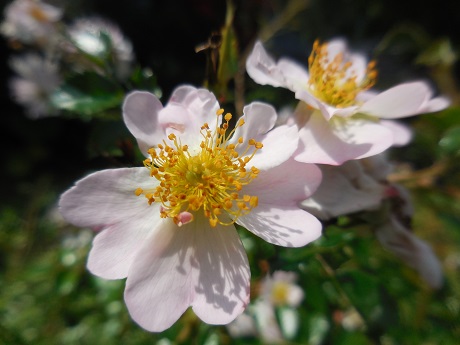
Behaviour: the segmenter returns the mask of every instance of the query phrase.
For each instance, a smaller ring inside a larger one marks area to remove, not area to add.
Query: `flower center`
[[[272,288],[271,295],[271,299],[273,304],[279,306],[287,304],[289,293],[289,286],[287,283],[283,282],[275,282]]]
[[[258,196],[241,195],[242,186],[249,184],[258,175],[259,171],[256,167],[246,168],[248,163],[263,145],[250,138],[245,145],[244,137],[239,137],[235,144],[228,142],[237,128],[244,125],[244,120],[240,119],[234,129],[227,133],[232,115],[228,112],[224,117],[225,121],[221,127],[217,124],[215,130],[211,131],[207,122],[202,126],[200,132],[202,140],[197,152],[192,152],[187,145],[183,145],[180,139],[173,134],[168,135],[169,142],[164,141],[156,147],[148,150],[150,157],[144,160],[144,164],[150,171],[150,175],[159,181],[159,185],[155,188],[150,190],[136,189],[135,194],[145,196],[149,204],[156,202],[161,202],[160,217],[165,218],[172,218],[175,223],[180,226],[193,220],[193,213],[202,209],[211,226],[215,227],[218,223],[224,225],[233,224],[239,217],[248,213],[258,204]],[[223,108],[217,111],[219,118],[223,113]]]
[[[336,54],[330,62],[328,56],[328,47],[327,43],[321,44],[317,39],[314,43],[313,48],[308,60],[310,77],[308,81],[308,85],[313,94],[318,98],[327,103],[338,108],[348,107],[356,104],[356,98],[359,93],[370,88],[375,84],[377,73],[375,66],[375,61],[370,61],[367,66],[366,74],[361,80],[357,80],[356,72],[352,70],[352,62],[345,59],[343,53]]]

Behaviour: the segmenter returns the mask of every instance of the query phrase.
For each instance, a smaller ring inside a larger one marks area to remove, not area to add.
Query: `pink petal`
[[[299,134],[301,144],[300,153],[296,156],[296,160],[308,163],[317,163],[335,165],[339,165],[348,160],[358,159],[371,156],[382,152],[392,145],[393,139],[391,131],[378,123],[354,117],[350,118],[336,118],[328,122],[316,112],[312,114],[304,127],[300,129]]]
[[[245,141],[243,145],[239,146],[238,152],[242,153],[247,146],[247,143],[251,138],[263,144],[263,148],[259,150],[251,160],[248,167],[254,166],[261,170],[266,170],[282,163],[288,159],[295,151],[298,145],[298,130],[296,126],[280,126],[270,131],[274,126],[277,117],[275,109],[270,105],[259,102],[254,102],[244,107],[244,114],[242,118],[245,122],[243,126],[238,128],[230,142],[235,143],[239,137],[243,137]]]
[[[103,227],[128,219],[134,219],[140,217],[151,209],[143,196],[136,196],[134,192],[138,187],[145,189],[154,188],[157,184],[155,179],[150,177],[147,168],[125,168],[123,169],[113,169],[96,172],[84,178],[76,183],[76,185],[62,195],[59,203],[60,211],[67,221],[77,226],[84,227]]]
[[[257,41],[254,46],[253,50],[249,56],[246,62],[246,68],[247,72],[252,79],[257,83],[263,85],[269,85],[277,87],[284,87],[285,83],[284,78],[275,61],[272,57],[268,55],[260,41]]]
[[[164,133],[157,123],[157,118],[158,114],[163,107],[161,103],[156,96],[148,92],[134,91],[126,96],[122,108],[124,121],[128,129],[137,140],[141,151],[145,153],[148,149],[159,142],[152,142],[157,138],[163,138]]]
[[[401,84],[379,94],[363,104],[360,109],[360,112],[387,119],[407,117],[418,114],[422,111],[426,103],[431,98],[432,92],[431,88],[424,82],[413,82],[409,83]]]
[[[234,228],[218,226],[212,229],[204,219],[198,219],[179,228],[171,222],[166,222],[148,239],[140,250],[128,275],[125,292],[125,300],[132,318],[145,329],[157,332],[165,330],[175,322],[190,305],[195,312],[203,321],[213,324],[227,324],[243,311],[249,300],[249,284],[250,274],[248,261],[240,240]]]

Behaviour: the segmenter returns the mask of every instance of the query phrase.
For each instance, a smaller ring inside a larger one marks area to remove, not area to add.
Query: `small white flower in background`
[[[297,274],[293,272],[281,271],[275,271],[272,276],[267,276],[263,281],[261,287],[261,294],[260,298],[265,299],[275,306],[281,306],[298,307],[304,298],[304,294],[303,289],[296,284],[297,278]]]
[[[7,37],[18,41],[22,43],[31,44],[45,45],[51,42],[55,39],[56,33],[55,23],[61,19],[62,15],[62,10],[56,7],[37,0],[15,0],[5,7],[4,13],[5,19],[1,24],[0,29],[1,33]]]
[[[287,339],[295,338],[299,325],[299,318],[296,309],[304,299],[304,293],[302,288],[296,284],[297,278],[297,274],[293,272],[281,271],[275,271],[272,275],[268,275],[261,281],[260,288],[260,294],[252,305],[248,308],[246,312],[237,317],[227,328],[232,336],[239,337],[258,336],[267,343],[280,343]]]
[[[442,97],[432,98],[433,92],[427,83],[421,81],[401,84],[381,93],[371,91],[377,76],[375,62],[368,62],[363,55],[349,52],[344,41],[338,39],[322,44],[316,41],[308,61],[309,71],[294,61],[284,58],[277,62],[267,54],[261,43],[257,42],[246,62],[247,72],[256,83],[286,88],[294,92],[296,98],[302,101],[296,111],[301,127],[300,136],[305,148],[296,158],[302,161],[335,165],[339,165],[346,161],[368,157],[382,152],[392,145],[400,145],[408,141],[410,136],[405,128],[401,128],[395,123],[388,123],[394,119],[441,110],[449,106],[449,101]],[[394,138],[395,135],[406,136],[406,139]],[[386,119],[383,124],[380,119]]]
[[[133,47],[131,43],[123,34],[117,25],[107,20],[97,17],[90,17],[76,20],[68,29],[68,36],[75,46],[74,47],[68,44],[64,44],[64,49],[71,53],[77,53],[75,47],[84,52],[90,55],[102,58],[111,58],[117,77],[122,80],[128,78],[131,72],[134,59]],[[106,39],[103,35],[107,35]]]
[[[320,219],[325,220],[340,216],[362,211],[375,211],[385,203],[389,203],[389,210],[385,215],[382,220],[376,219],[374,225],[377,238],[385,248],[391,251],[410,266],[417,270],[421,277],[433,288],[442,287],[443,277],[441,265],[429,245],[415,236],[412,231],[410,223],[414,212],[408,191],[399,185],[391,184],[388,180],[388,175],[393,171],[393,167],[383,153],[372,157],[348,162],[340,166],[334,166],[320,165],[323,175],[322,183],[313,196],[301,203],[302,207]]]
[[[49,97],[60,84],[61,80],[58,69],[58,66],[49,60],[37,54],[28,54],[12,58],[10,62],[11,68],[18,74],[10,80],[10,89],[12,97],[15,101],[25,107],[26,113],[30,118],[36,118],[48,116],[54,113],[55,109],[50,106]]]
[[[230,130],[229,125],[232,115],[223,113],[214,95],[206,90],[182,85],[174,91],[167,105],[163,106],[156,96],[147,92],[133,92],[126,97],[123,108],[124,121],[146,156],[144,167],[106,170],[94,173],[81,180],[61,197],[60,208],[66,220],[78,226],[98,229],[88,260],[88,268],[94,274],[107,279],[127,278],[124,300],[133,319],[148,331],[161,331],[169,327],[191,306],[198,317],[209,324],[227,324],[242,313],[249,301],[250,270],[247,257],[234,225],[239,224],[263,239],[273,244],[289,247],[303,246],[321,235],[321,224],[317,219],[298,207],[299,202],[312,194],[320,183],[321,173],[315,165],[296,162],[291,158],[298,145],[298,130],[296,126],[280,126],[273,129],[277,114],[271,106],[261,103],[252,103],[244,108],[244,115],[237,120],[235,129]]]

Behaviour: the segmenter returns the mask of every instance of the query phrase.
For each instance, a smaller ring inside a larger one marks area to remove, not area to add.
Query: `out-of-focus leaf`
[[[355,307],[361,312],[366,319],[374,318],[378,317],[379,309],[377,308],[381,308],[378,280],[372,276],[361,271],[348,269],[350,270],[337,272],[337,277],[343,289]]]
[[[227,0],[227,11],[225,25],[221,31],[222,39],[219,53],[218,76],[218,86],[220,90],[226,90],[226,85],[230,79],[232,79],[238,70],[238,47],[237,38],[233,26],[233,22],[235,10],[234,6],[231,0]]]
[[[110,109],[119,107],[123,99],[124,95],[123,91],[113,83],[94,73],[86,73],[76,76],[70,79],[63,85],[56,90],[51,96],[51,102],[57,109],[69,111],[88,118]]]
[[[320,314],[316,314],[309,317],[307,326],[309,331],[308,340],[307,344],[313,345],[317,345],[322,344],[330,328],[330,324],[327,318]]]
[[[444,37],[443,39],[437,40],[432,43],[423,51],[419,55],[416,60],[416,63],[425,65],[430,66],[435,66],[439,65],[448,66],[452,65],[457,59],[457,55],[454,50],[449,39]]]
[[[456,126],[451,128],[444,133],[443,137],[439,140],[439,145],[443,152],[449,155],[458,156],[460,155],[460,126]]]
[[[369,345],[373,344],[363,333],[359,332],[349,332],[344,330],[344,331],[339,332],[334,338],[333,343],[339,345],[351,345],[349,344],[358,345]]]
[[[138,65],[134,70],[130,78],[130,82],[131,82],[134,89],[146,90],[152,92],[159,98],[161,98],[162,94],[161,88],[158,86],[158,82],[156,76],[151,69],[147,68],[142,68]]]

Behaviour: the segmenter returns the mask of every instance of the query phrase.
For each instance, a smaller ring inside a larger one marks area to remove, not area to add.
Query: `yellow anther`
[[[368,89],[374,85],[377,75],[375,68],[375,61],[370,61],[367,67],[366,76],[358,81],[356,71],[352,70],[353,66],[352,61],[346,59],[343,53],[338,53],[330,61],[327,43],[322,44],[317,40],[314,44],[311,54],[308,60],[310,77],[308,81],[308,85],[310,90],[316,97],[329,104],[338,108],[348,107],[356,104],[357,100],[357,94]]]
[[[210,217],[209,222],[211,226],[212,227],[216,227],[218,222],[218,218],[211,218]]]
[[[143,193],[143,189],[139,187],[139,189],[138,187],[135,191],[135,195],[138,196],[142,194]]]
[[[257,176],[257,169],[252,166],[250,174],[246,170],[246,166],[262,144],[251,138],[245,148],[241,147],[245,141],[243,137],[239,137],[236,143],[229,143],[236,130],[234,129],[227,133],[232,116],[229,112],[223,116],[224,123],[220,127],[217,120],[214,130],[210,130],[208,123],[202,124],[200,133],[202,140],[197,151],[189,152],[189,146],[181,144],[181,140],[173,133],[169,134],[168,139],[172,142],[170,146],[164,141],[155,148],[148,149],[151,158],[144,160],[144,164],[149,170],[151,175],[158,181],[156,186],[150,190],[136,189],[136,195],[145,195],[149,204],[156,202],[161,203],[160,217],[165,218],[171,218],[178,227],[193,220],[193,212],[202,212],[213,228],[218,224],[227,225],[231,224],[257,206],[257,197],[249,195],[240,196],[240,191]],[[229,214],[231,221],[223,221],[223,210]],[[216,114],[221,117],[225,112],[221,109]],[[240,119],[238,126],[244,125],[244,121]]]

